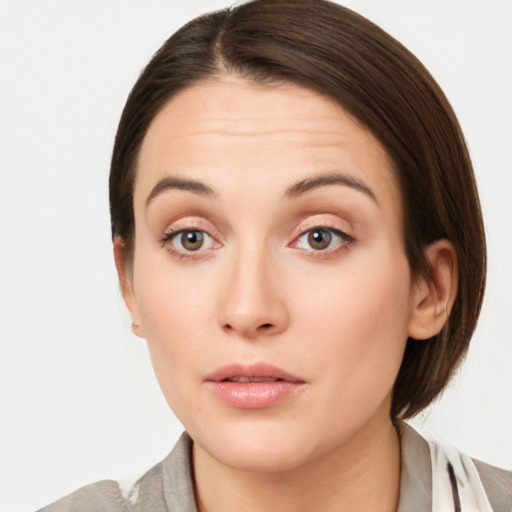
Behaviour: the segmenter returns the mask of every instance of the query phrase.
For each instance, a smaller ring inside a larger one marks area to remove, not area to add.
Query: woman
[[[512,475],[426,441],[404,423],[438,397],[466,352],[481,305],[485,280],[485,243],[479,203],[468,153],[455,117],[445,97],[423,66],[396,41],[365,19],[332,3],[316,0],[296,2],[262,0],[198,18],[179,30],[156,54],[133,88],[119,125],[111,164],[110,195],[115,260],[123,293],[137,335],[147,339],[155,372],[167,401],[188,431],[168,458],[142,477],[125,500],[114,482],[95,483],[58,502],[46,510],[325,510],[509,510],[511,502]]]

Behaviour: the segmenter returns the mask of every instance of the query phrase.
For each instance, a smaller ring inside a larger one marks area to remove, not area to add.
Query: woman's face
[[[389,426],[390,394],[401,362],[410,327],[415,293],[402,240],[401,200],[388,155],[371,133],[327,98],[295,85],[264,87],[233,77],[201,82],[177,94],[153,120],[141,148],[134,194],[136,229],[134,260],[124,292],[134,320],[141,323],[138,333],[147,339],[156,374],[167,401],[199,447],[218,461],[232,467],[258,470],[291,468],[364,439]]]

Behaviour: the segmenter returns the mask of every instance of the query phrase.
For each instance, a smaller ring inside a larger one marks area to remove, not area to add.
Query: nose
[[[285,302],[285,291],[276,265],[272,265],[271,259],[262,252],[256,252],[239,254],[226,279],[219,295],[220,302],[218,311],[219,317],[219,323],[224,330],[234,332],[247,339],[253,339],[272,336],[281,333],[287,329],[289,317]]]

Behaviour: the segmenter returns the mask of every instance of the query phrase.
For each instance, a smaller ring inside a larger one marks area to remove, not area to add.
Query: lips
[[[268,377],[250,377],[238,375],[227,379],[224,379],[229,382],[271,382],[276,381],[281,379],[276,379]]]
[[[206,378],[205,382],[213,392],[215,396],[228,405],[239,409],[262,409],[272,407],[292,397],[305,386],[305,380],[289,373],[278,367],[264,363],[248,366],[237,364],[230,365],[219,368]]]

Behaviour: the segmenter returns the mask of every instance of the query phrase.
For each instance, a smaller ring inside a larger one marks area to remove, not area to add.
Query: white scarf
[[[493,512],[476,468],[470,457],[460,452],[452,445],[443,441],[427,439],[430,450],[432,465],[432,512]]]

